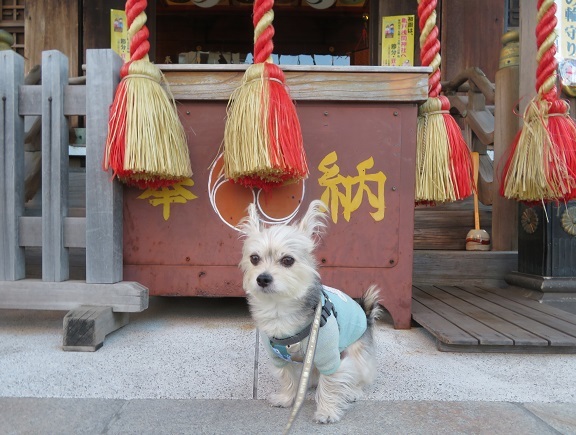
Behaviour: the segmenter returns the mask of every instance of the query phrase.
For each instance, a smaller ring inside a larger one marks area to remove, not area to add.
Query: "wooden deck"
[[[465,352],[557,353],[576,353],[576,315],[567,312],[539,302],[526,296],[522,290],[514,287],[504,288],[493,288],[485,286],[422,285],[414,284],[413,289],[412,319],[426,329],[435,337],[438,349],[442,351]]]

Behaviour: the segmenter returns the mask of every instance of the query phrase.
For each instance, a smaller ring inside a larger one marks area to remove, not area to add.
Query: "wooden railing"
[[[463,134],[472,151],[477,151],[480,155],[480,164],[478,185],[479,191],[479,200],[486,205],[492,205],[493,160],[487,153],[487,149],[493,149],[495,124],[494,113],[495,85],[491,83],[480,69],[474,67],[465,70],[449,82],[442,83],[442,87],[445,94],[450,100],[452,112],[457,112],[455,116],[460,117],[463,127]]]
[[[137,282],[122,282],[123,265],[122,254],[122,186],[102,170],[103,147],[106,139],[108,112],[119,78],[121,59],[110,50],[88,50],[86,85],[69,86],[68,59],[59,51],[47,51],[42,54],[41,85],[24,85],[24,58],[11,51],[0,51],[0,249],[0,308],[72,310],[65,318],[64,347],[73,350],[93,350],[102,344],[103,335],[127,323],[127,313],[143,311],[148,305],[148,290]],[[68,120],[69,116],[86,116],[86,212],[85,217],[71,217],[68,210],[69,146]],[[27,116],[41,116],[42,160],[42,216],[25,216],[24,145],[25,138],[24,121]],[[86,281],[69,280],[69,248],[84,248],[86,255]],[[25,247],[42,247],[42,280],[27,278]],[[88,343],[66,329],[66,325],[78,321],[78,316],[90,322],[100,335]]]

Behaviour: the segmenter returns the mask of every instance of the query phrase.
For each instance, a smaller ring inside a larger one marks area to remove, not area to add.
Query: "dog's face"
[[[242,256],[239,266],[243,273],[243,287],[248,295],[256,297],[269,294],[271,297],[298,298],[304,297],[308,289],[318,278],[317,266],[314,254],[317,233],[325,226],[325,210],[321,201],[313,201],[304,217],[299,223],[292,225],[274,225],[266,228],[261,224],[254,203],[248,207],[248,217],[244,219],[240,226],[240,230],[244,237]]]

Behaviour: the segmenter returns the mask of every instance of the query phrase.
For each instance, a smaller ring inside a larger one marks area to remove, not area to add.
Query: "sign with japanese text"
[[[125,62],[130,59],[129,51],[128,28],[125,11],[112,9],[110,12],[111,34],[111,49],[115,51],[122,59]]]
[[[399,16],[391,16],[383,17],[382,26],[382,66],[414,66],[414,47],[415,15],[401,15]]]

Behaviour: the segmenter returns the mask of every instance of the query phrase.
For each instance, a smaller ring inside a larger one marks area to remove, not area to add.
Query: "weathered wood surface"
[[[24,211],[24,119],[18,113],[18,90],[24,79],[24,63],[22,57],[11,51],[0,51],[0,92],[3,101],[0,102],[0,256],[2,260],[0,264],[0,280],[13,280],[22,279],[25,274],[24,249],[18,244],[18,222]]]
[[[426,100],[427,92],[428,68],[422,67],[403,68],[381,67],[342,67],[286,66],[284,70],[291,97],[295,100],[356,101],[376,102],[380,101],[417,102]],[[232,93],[240,84],[247,65],[159,65],[164,73],[176,100],[228,100]]]
[[[450,96],[449,98],[451,105],[459,111],[465,118],[466,122],[484,145],[491,145],[494,140],[494,117],[491,111],[490,111],[485,107],[475,109],[471,104],[468,96],[460,95]]]
[[[464,283],[471,285],[481,285],[504,286],[506,275],[517,268],[517,252],[472,251],[418,250],[414,250],[413,284],[426,284],[445,283],[449,285],[458,285]]]
[[[65,84],[63,90],[63,113],[65,116],[76,115],[86,115],[86,90],[84,86],[73,85]],[[40,104],[42,96],[42,85],[23,85],[19,97],[19,113],[23,116],[33,116],[42,114],[42,108]]]
[[[79,75],[81,62],[77,57],[82,51],[79,47],[80,40],[78,36],[79,22],[78,24],[79,9],[83,4],[75,0],[62,0],[56,4],[42,0],[25,0],[25,32],[26,38],[25,49],[26,71],[30,70],[34,66],[40,64],[43,50],[58,50],[68,56],[70,72],[74,76]]]
[[[417,206],[415,210],[414,249],[419,250],[441,249],[446,250],[465,250],[465,242],[467,234],[474,227],[473,196],[461,201],[433,206]],[[491,208],[480,204],[480,220],[482,228],[491,233],[491,227],[492,213]]]
[[[439,2],[438,21],[441,33],[439,38],[441,42],[440,53],[442,57],[441,71],[444,79],[453,77],[471,65],[479,67],[486,75],[490,81],[494,83],[494,77],[498,67],[498,54],[500,46],[500,41],[505,21],[505,2],[498,0],[471,1],[467,0],[452,0]],[[531,27],[533,34],[536,27]],[[523,9],[525,0],[521,1]]]
[[[43,280],[58,282],[68,280],[68,250],[62,245],[63,235],[63,219],[67,215],[68,201],[68,127],[67,120],[63,112],[63,90],[68,82],[68,59],[60,52],[53,50],[42,52],[42,97],[40,105],[42,109],[42,239],[42,250]]]
[[[64,217],[63,222],[63,244],[65,248],[86,248],[86,219],[83,217]],[[22,216],[19,221],[19,242],[21,247],[42,247],[42,218],[33,216]]]
[[[497,71],[496,76],[495,122],[494,145],[494,175],[493,194],[492,245],[492,249],[497,251],[518,250],[518,224],[517,220],[518,208],[517,201],[504,198],[499,193],[503,170],[509,153],[508,149],[512,144],[518,130],[519,118],[515,110],[519,97],[518,89],[519,81],[519,66],[510,66]]]
[[[516,289],[511,287],[501,288],[487,286],[455,285],[422,285],[416,284],[413,288],[413,319],[427,330],[436,338],[438,350],[468,352],[509,352],[532,353],[576,353],[576,316],[556,308],[537,302]]]
[[[137,282],[125,281],[113,284],[87,284],[86,282],[70,280],[61,282],[48,282],[30,279],[10,282],[0,281],[0,308],[7,309],[60,310],[71,310],[82,305],[103,306],[111,307],[114,312],[140,312],[148,307],[148,289]]]
[[[63,350],[68,351],[95,351],[102,347],[105,337],[112,332],[126,325],[129,320],[129,314],[124,312],[120,313],[114,313],[111,307],[99,307],[83,306],[68,312],[64,318],[63,346]]]
[[[122,263],[123,257],[123,200],[122,186],[118,180],[110,180],[110,173],[102,171],[102,162],[106,140],[109,114],[108,109],[112,103],[119,78],[119,71],[122,64],[120,57],[110,50],[88,50],[87,55],[88,59],[86,92],[88,101],[87,110],[86,176],[89,181],[86,185],[86,245],[86,282],[91,283],[112,283],[121,281],[123,277]]]

